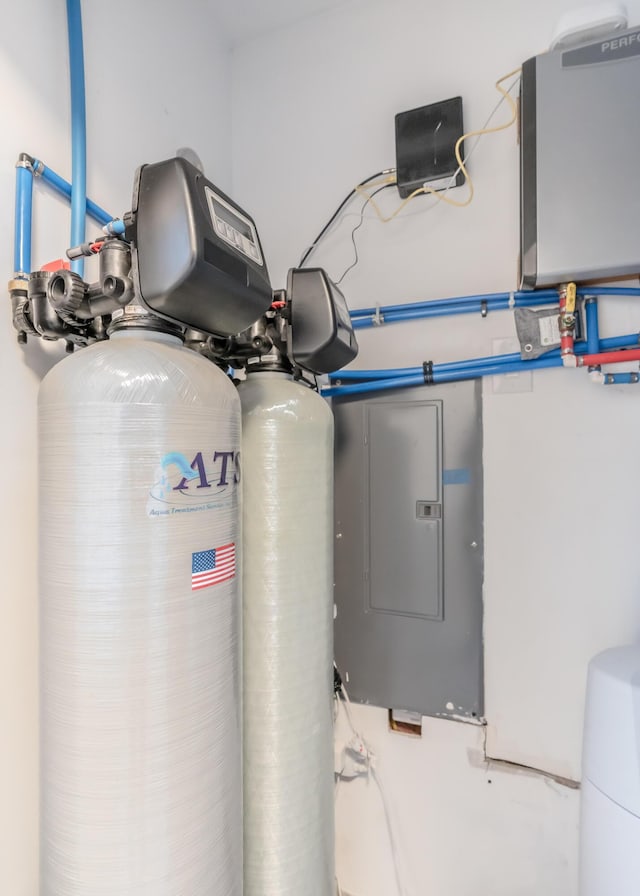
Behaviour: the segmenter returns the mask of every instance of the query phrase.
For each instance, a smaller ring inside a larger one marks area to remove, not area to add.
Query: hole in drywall
[[[422,717],[420,713],[403,710],[388,709],[389,719],[389,727],[392,731],[418,737],[422,737]]]

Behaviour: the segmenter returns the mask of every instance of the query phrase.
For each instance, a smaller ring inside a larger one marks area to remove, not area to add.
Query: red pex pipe
[[[592,366],[631,361],[640,361],[640,349],[632,349],[630,350],[623,350],[591,354],[577,356],[577,366]]]
[[[561,336],[560,344],[561,356],[573,354],[574,350],[574,339],[573,335],[568,335],[564,336]]]

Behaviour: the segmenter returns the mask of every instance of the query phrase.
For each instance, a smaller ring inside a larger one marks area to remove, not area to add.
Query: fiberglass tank
[[[41,851],[41,896],[239,896],[242,892],[242,836],[240,650],[239,556],[239,474],[240,408],[236,390],[226,376],[210,362],[182,347],[176,336],[154,330],[153,318],[127,307],[128,328],[59,362],[42,382],[39,399],[40,475]]]

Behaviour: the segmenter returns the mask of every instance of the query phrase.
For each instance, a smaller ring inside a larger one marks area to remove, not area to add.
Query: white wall
[[[484,385],[486,734],[488,754],[578,780],[586,664],[599,649],[636,638],[640,620],[640,555],[635,546],[636,455],[640,438],[639,391],[632,389],[593,386],[583,372],[556,371],[534,374],[532,392],[513,395],[494,393],[489,380]],[[276,287],[354,182],[394,163],[394,113],[461,93],[467,129],[481,127],[497,99],[495,80],[547,46],[555,21],[571,0],[505,0],[446,2],[353,2],[242,46],[233,53],[233,196],[255,215]],[[548,781],[476,767],[484,732],[471,726],[428,720],[420,742],[387,732],[383,710],[356,708],[358,722],[377,750],[399,831],[409,893],[571,896],[576,892],[578,794]],[[516,288],[518,231],[518,152],[515,129],[483,138],[470,163],[477,195],[469,209],[451,209],[419,197],[393,224],[381,225],[368,210],[358,236],[360,263],[342,285],[353,307]],[[491,354],[496,339],[514,337],[512,317],[504,311],[483,320],[465,317],[362,332],[360,366],[399,366]],[[342,787],[338,813],[338,862],[342,886],[358,896],[386,896],[395,887],[381,808],[372,786],[358,782]],[[313,258],[337,277],[353,258],[349,232],[358,219],[350,214]],[[638,300],[614,300],[602,316],[605,336],[640,328]],[[640,22],[640,1],[630,0],[630,22]],[[383,196],[385,209],[394,209],[398,195],[390,189]]]
[[[90,169],[89,195],[116,214],[128,208],[133,171],[140,162],[165,157],[181,145],[192,145],[202,156],[208,175],[247,206],[258,220],[276,286],[353,182],[394,161],[393,118],[395,112],[461,93],[469,127],[481,126],[496,99],[492,81],[546,45],[553,22],[569,0],[492,0],[486,4],[361,0],[247,44],[235,52],[233,75],[233,167],[228,139],[231,116],[229,58],[205,0],[177,6],[165,0],[153,6],[116,1],[85,6]],[[535,374],[533,392],[506,397],[485,386],[486,562],[485,611],[488,753],[578,778],[585,662],[601,647],[633,639],[639,626],[637,592],[640,562],[634,539],[635,445],[640,439],[635,390],[596,388],[581,373],[551,372]],[[355,707],[355,718],[375,747],[400,839],[400,856],[409,893],[571,896],[576,890],[577,794],[548,781],[482,766],[483,729],[428,719],[421,741],[387,733],[384,711]],[[0,562],[2,572],[0,646],[0,860],[3,893],[34,896],[37,890],[37,669],[35,406],[38,381],[52,361],[37,343],[25,351],[16,346],[7,312],[0,334],[3,426],[0,448],[4,501]],[[383,227],[369,215],[359,234],[360,264],[343,283],[352,306],[514,288],[517,239],[517,150],[513,131],[484,139],[471,161],[478,194],[468,210],[449,210],[419,198],[402,219]],[[1,259],[8,280],[12,269],[13,165],[20,150],[35,153],[63,175],[70,176],[66,33],[62,6],[33,0],[6,10],[0,56],[5,126],[0,137],[0,179],[5,237]],[[399,365],[491,353],[494,338],[513,336],[507,313],[483,321],[464,318],[363,333],[361,365]],[[339,871],[342,885],[357,896],[386,896],[395,886],[381,806],[373,786],[358,782],[343,786],[339,799]],[[68,214],[56,198],[37,190],[34,265],[61,255],[66,245]],[[337,275],[351,260],[349,216],[315,258]],[[633,302],[617,302],[604,321],[609,333],[640,326]],[[628,0],[632,22],[640,22],[640,0]]]
[[[88,112],[89,195],[116,215],[129,209],[134,170],[141,163],[171,156],[179,146],[192,145],[200,154],[210,176],[227,189],[230,185],[230,59],[205,0],[192,0],[179,8],[169,0],[148,4],[115,0],[109,4],[85,3],[84,14]],[[6,300],[0,326],[0,373],[2,385],[2,431],[0,461],[3,482],[0,551],[0,890],[8,896],[37,896],[38,744],[37,711],[36,397],[39,380],[61,350],[56,346],[48,354],[35,342],[25,351],[16,344]],[[3,126],[0,135],[0,182],[3,243],[0,252],[0,268],[6,281],[13,271],[14,164],[20,151],[30,152],[69,179],[70,171],[67,40],[64,4],[32,0],[5,5],[0,38],[0,78],[3,106]],[[60,202],[38,184],[35,201],[34,267],[61,256],[68,245],[69,213]]]

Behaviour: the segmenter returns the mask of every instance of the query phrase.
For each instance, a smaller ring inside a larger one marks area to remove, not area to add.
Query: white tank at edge
[[[242,896],[242,828],[239,569],[239,484],[240,412],[237,391],[221,371],[167,335],[130,330],[63,360],[45,377],[40,390],[41,832],[41,896]]]

